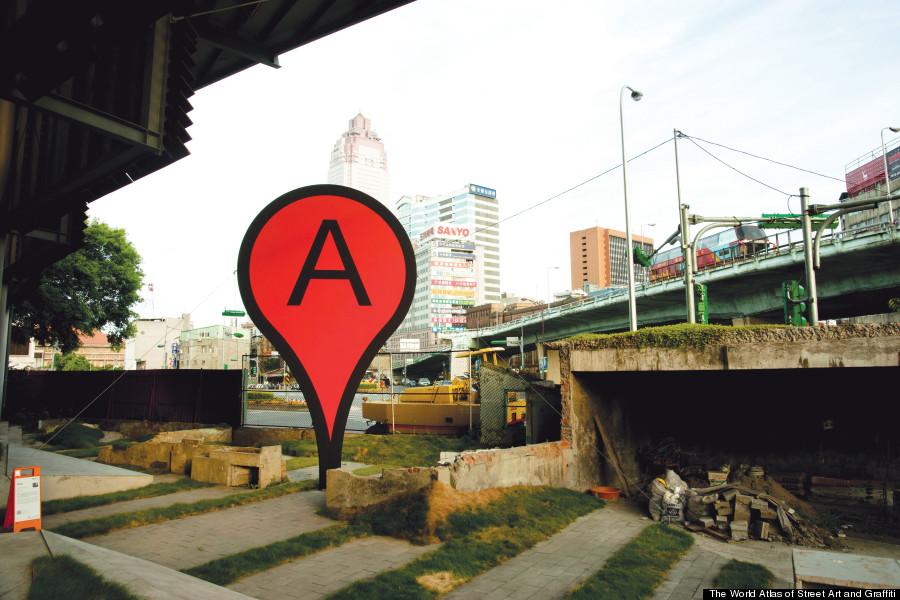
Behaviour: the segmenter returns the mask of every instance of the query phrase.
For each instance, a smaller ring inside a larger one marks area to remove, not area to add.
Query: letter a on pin
[[[358,190],[336,185],[317,185],[297,189],[278,198],[263,209],[248,228],[240,248],[237,274],[242,300],[254,324],[279,351],[303,391],[315,428],[319,456],[320,488],[326,487],[326,470],[340,467],[341,450],[346,422],[358,385],[380,347],[401,323],[411,304],[416,278],[413,248],[400,223],[384,205]]]

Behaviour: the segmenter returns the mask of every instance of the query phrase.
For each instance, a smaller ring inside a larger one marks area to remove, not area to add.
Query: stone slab
[[[94,495],[139,488],[153,483],[153,476],[121,468],[31,448],[10,444],[8,448],[8,462],[6,475],[9,476],[14,468],[29,466],[40,466],[42,479],[42,499],[46,501],[85,495]]]
[[[889,589],[900,588],[900,561],[890,558],[800,549],[794,549],[793,556],[795,585],[799,589],[809,584],[871,589]]]
[[[320,552],[250,576],[230,585],[230,589],[245,593],[261,600],[316,600],[347,586],[358,580],[370,578],[383,571],[398,568],[425,553],[436,549],[438,545],[416,546],[402,540],[374,536],[348,542],[338,547]]]
[[[54,555],[65,554],[91,567],[107,579],[121,584],[127,587],[140,597],[149,600],[247,600],[251,597],[185,574],[173,569],[141,559],[50,532],[43,532],[50,549]]]

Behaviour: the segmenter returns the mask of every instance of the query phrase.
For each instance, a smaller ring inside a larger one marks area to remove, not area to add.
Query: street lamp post
[[[631,331],[637,331],[637,316],[635,295],[632,240],[628,206],[627,183],[627,167],[625,147],[624,126],[623,95],[626,89],[630,91],[632,100],[639,101],[642,97],[642,93],[626,85],[620,89],[620,129],[622,160],[623,186],[625,209],[626,239],[626,265],[629,296],[629,326]]]
[[[883,127],[880,132],[883,155],[883,162],[886,187],[886,195],[891,196],[891,187],[886,152],[886,148],[884,138],[884,132],[889,131],[896,133],[900,132],[900,127]],[[889,201],[888,205],[889,209],[888,222],[893,225],[894,222],[893,205],[893,201]]]
[[[552,297],[550,287],[550,275],[551,271],[555,270],[559,270],[559,266],[550,266],[552,267],[547,267],[546,271],[547,293],[548,303],[552,302]]]

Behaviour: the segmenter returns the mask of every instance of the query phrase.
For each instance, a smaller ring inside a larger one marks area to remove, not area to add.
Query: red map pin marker
[[[276,199],[260,212],[247,230],[240,249],[237,274],[242,300],[254,323],[285,359],[305,395],[315,429],[319,456],[320,487],[325,487],[327,469],[340,468],[343,437],[348,413],[359,383],[378,350],[401,323],[411,304],[416,278],[415,260],[410,240],[397,219],[384,205],[362,192],[338,185],[316,185],[297,189]]]

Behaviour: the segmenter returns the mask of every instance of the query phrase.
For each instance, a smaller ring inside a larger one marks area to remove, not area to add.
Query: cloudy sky
[[[296,187],[326,182],[331,147],[358,110],[370,118],[387,146],[392,201],[404,194],[440,194],[471,182],[497,188],[503,219],[615,166],[620,158],[618,92],[624,83],[643,91],[643,101],[625,105],[626,145],[630,156],[671,137],[673,129],[840,178],[846,164],[878,146],[881,127],[900,124],[900,78],[898,74],[900,3],[879,1],[637,2],[494,0],[420,0],[281,56],[281,70],[257,66],[200,91],[193,98],[190,157],[91,204],[90,216],[124,228],[143,257],[146,281],[155,285],[138,309],[142,316],[174,315],[192,311],[195,325],[219,323],[222,309],[241,306],[234,272],[239,244],[252,217],[271,200]],[[621,170],[616,171],[501,224],[503,290],[527,296],[547,296],[547,273],[553,291],[569,287],[568,231],[596,225],[624,228]],[[687,141],[679,142],[683,198],[694,212],[707,215],[749,215],[796,210],[799,202],[730,171]],[[629,165],[629,193],[633,231],[664,240],[678,223],[672,143],[668,144]],[[721,159],[787,194],[809,186],[814,201],[832,202],[844,188],[841,182],[774,165],[707,145]]]

